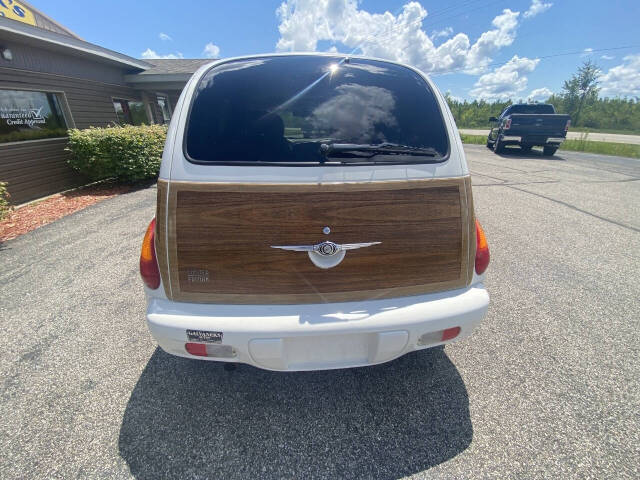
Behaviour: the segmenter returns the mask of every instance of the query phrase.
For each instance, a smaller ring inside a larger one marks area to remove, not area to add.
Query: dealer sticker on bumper
[[[198,330],[191,330],[187,329],[186,331],[188,339],[195,342],[212,343],[221,343],[223,338],[223,332],[206,331]]]

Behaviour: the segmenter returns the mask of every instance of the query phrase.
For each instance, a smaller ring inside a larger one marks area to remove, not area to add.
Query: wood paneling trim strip
[[[167,211],[167,202],[166,202],[168,187],[168,182],[161,180],[157,181],[157,201],[156,224],[155,244],[156,250],[156,255],[163,285],[168,298],[171,298],[171,291],[169,279],[169,267],[167,261],[167,235],[166,231]]]

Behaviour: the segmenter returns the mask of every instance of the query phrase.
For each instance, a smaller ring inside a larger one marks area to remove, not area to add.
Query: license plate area
[[[249,342],[250,353],[255,362],[264,367],[279,370],[308,370],[341,368],[366,365],[385,361],[398,356],[402,353],[407,344],[409,335],[405,329],[396,331],[356,333],[337,335],[314,335],[279,338],[255,339]]]
[[[301,369],[312,368],[317,365],[321,365],[325,367],[356,364],[366,364],[368,360],[369,349],[371,345],[371,339],[369,334],[347,334],[345,335],[311,336],[291,337],[283,339],[284,352],[288,368],[295,369]]]

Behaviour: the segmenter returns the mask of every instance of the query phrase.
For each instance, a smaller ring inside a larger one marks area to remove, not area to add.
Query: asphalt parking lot
[[[144,324],[145,303],[137,269],[140,242],[155,205],[155,188],[140,190],[105,201],[0,246],[0,366],[2,379],[0,414],[0,478],[384,478],[639,478],[640,470],[640,160],[564,152],[548,159],[535,152],[525,157],[515,150],[499,157],[482,146],[466,146],[473,178],[476,211],[487,233],[493,256],[486,283],[492,299],[487,318],[472,337],[443,349],[412,354],[385,365],[351,370],[287,374],[266,372],[245,365],[228,372],[219,365],[171,357],[156,348]]]

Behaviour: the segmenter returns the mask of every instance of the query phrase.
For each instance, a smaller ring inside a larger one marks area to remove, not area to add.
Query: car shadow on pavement
[[[226,371],[221,365],[170,356],[158,348],[151,357],[129,400],[120,430],[119,451],[135,477],[141,479],[172,478],[299,478],[303,477],[352,478],[396,478],[423,471],[454,457],[470,445],[473,433],[466,389],[458,371],[441,348],[412,353],[390,363],[366,368],[313,372],[275,373],[240,364],[236,370]]]

